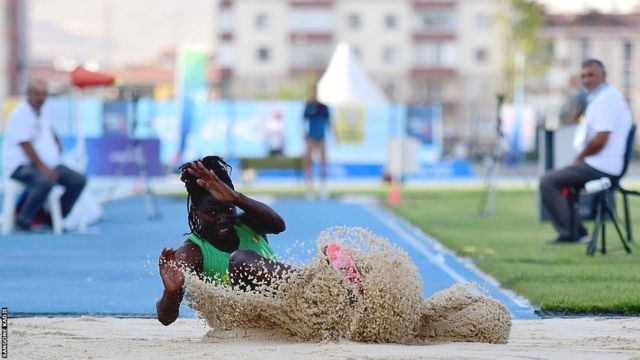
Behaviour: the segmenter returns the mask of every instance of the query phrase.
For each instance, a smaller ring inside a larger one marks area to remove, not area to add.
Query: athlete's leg
[[[269,285],[275,279],[281,279],[293,269],[291,266],[264,258],[254,251],[250,250],[237,250],[231,254],[229,262],[229,272],[232,285],[237,286],[243,289],[253,289],[259,284]]]
[[[313,163],[312,159],[313,147],[313,141],[308,136],[305,140],[304,166],[304,170],[305,184],[309,194],[312,190],[313,186],[313,182],[312,175],[313,177],[312,167]]]

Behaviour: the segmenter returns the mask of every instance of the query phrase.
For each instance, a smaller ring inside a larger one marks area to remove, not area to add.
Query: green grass
[[[551,246],[544,243],[556,235],[550,223],[541,223],[538,219],[535,192],[524,190],[501,190],[497,192],[495,214],[483,217],[478,215],[483,195],[483,190],[407,190],[403,190],[403,202],[391,209],[438,240],[458,254],[469,258],[481,269],[494,277],[506,288],[512,289],[527,298],[544,312],[640,314],[640,239],[632,244],[632,254],[625,253],[612,225],[607,227],[607,254],[603,255],[599,252],[593,257],[586,255],[586,245],[573,245]],[[640,237],[640,199],[632,199],[631,206],[636,232]],[[590,231],[593,225],[587,221],[586,226]]]

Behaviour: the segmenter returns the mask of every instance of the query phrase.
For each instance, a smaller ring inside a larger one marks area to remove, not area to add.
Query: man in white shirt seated
[[[64,187],[65,191],[61,198],[62,215],[65,216],[70,212],[83,189],[86,183],[86,177],[61,164],[62,145],[47,116],[42,116],[41,110],[47,96],[47,87],[44,81],[35,80],[28,83],[26,100],[20,102],[10,114],[5,131],[2,151],[3,171],[10,177],[26,185],[27,195],[17,216],[16,224],[19,229],[24,231],[37,230],[33,225],[34,219],[41,208],[54,185],[58,184]]]
[[[632,124],[631,116],[628,105],[622,94],[607,83],[604,65],[599,60],[591,59],[582,62],[581,77],[584,86],[589,93],[587,100],[587,106],[584,116],[585,136],[574,162],[566,167],[548,172],[540,179],[540,189],[543,202],[559,235],[550,244],[578,243],[587,236],[587,232],[578,216],[576,220],[577,230],[577,239],[572,238],[570,224],[570,209],[568,203],[562,194],[562,189],[568,187],[581,189],[588,181],[604,177],[617,178],[622,173],[627,137]]]

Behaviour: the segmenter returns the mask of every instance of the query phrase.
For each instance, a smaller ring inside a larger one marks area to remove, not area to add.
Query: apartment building
[[[606,14],[591,12],[586,14],[574,15],[549,15],[539,35],[550,40],[549,54],[551,59],[551,65],[545,77],[534,83],[530,98],[545,115],[553,116],[566,100],[571,78],[579,75],[581,62],[588,58],[598,58],[603,62],[607,70],[607,81],[622,92],[629,102],[633,113],[637,117],[640,113],[640,43],[640,13],[630,14]]]
[[[451,141],[483,141],[492,137],[494,130],[496,94],[503,91],[501,47],[492,25],[500,2],[488,0],[220,0],[217,15],[217,59],[222,71],[225,96],[248,97],[275,91],[297,77],[313,75],[320,77],[329,61],[336,45],[341,42],[349,43],[359,57],[369,76],[392,101],[404,103],[440,103],[444,107],[444,139]]]

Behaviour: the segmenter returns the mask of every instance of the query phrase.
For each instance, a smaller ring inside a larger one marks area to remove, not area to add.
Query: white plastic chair
[[[25,185],[20,182],[10,178],[4,178],[4,195],[2,209],[2,234],[5,235],[9,234],[13,231],[15,224],[15,209],[17,198],[21,190],[25,189]],[[53,232],[57,235],[63,234],[63,221],[60,198],[64,192],[64,188],[56,184],[49,193],[46,203],[48,207],[52,222]]]

